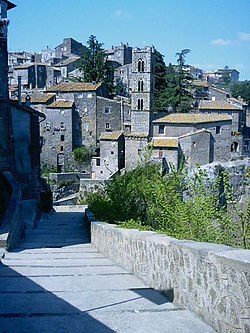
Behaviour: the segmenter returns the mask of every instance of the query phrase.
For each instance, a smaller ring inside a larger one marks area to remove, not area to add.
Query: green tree
[[[93,35],[92,34],[87,42],[88,46],[84,48],[83,54],[81,58],[78,62],[78,67],[82,73],[82,78],[84,82],[97,82],[95,83],[103,82],[104,78],[105,68],[105,55],[103,47],[103,43],[98,42],[96,38],[97,37]]]
[[[90,161],[91,157],[91,152],[86,147],[82,146],[74,149],[72,154],[73,154],[74,159],[76,162],[85,163],[89,161]]]
[[[154,48],[154,72],[155,76],[154,91],[154,103],[155,111],[159,111],[163,110],[166,106],[166,102],[167,102],[165,94],[166,84],[166,65],[164,60],[164,56],[158,51]]]
[[[156,56],[155,57],[155,110],[160,111],[167,108],[172,108],[174,112],[190,112],[194,100],[191,91],[191,85],[193,78],[188,73],[186,69],[185,60],[186,56],[190,51],[189,49],[185,49],[180,52],[176,53],[177,59],[177,65],[172,65],[171,63],[167,66],[165,65],[163,57],[158,51],[155,51]]]
[[[243,99],[249,103],[250,103],[250,81],[245,80],[247,81],[237,82],[236,82],[231,85],[231,89],[232,95],[234,98],[238,98],[239,96],[243,98]]]

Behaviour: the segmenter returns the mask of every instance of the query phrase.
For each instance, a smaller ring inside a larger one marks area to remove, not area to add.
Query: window
[[[108,129],[110,129],[110,123],[105,123],[105,127],[106,131]]]
[[[105,114],[109,114],[110,112],[110,107],[105,107]]]
[[[96,166],[100,166],[100,159],[96,159]]]
[[[138,99],[138,110],[143,110],[143,99]]]
[[[114,155],[114,151],[111,151],[111,155]]]
[[[91,99],[92,98],[92,94],[90,93],[88,93],[87,96],[88,99]]]
[[[221,126],[216,126],[216,134],[220,134],[221,132]]]
[[[60,129],[62,130],[66,130],[66,127],[64,122],[61,122]]]
[[[64,151],[64,147],[62,145],[60,148],[61,153],[62,152]]]
[[[145,88],[143,86],[144,84],[142,80],[139,80],[138,83],[138,92],[143,92],[143,88]]]
[[[159,125],[159,134],[165,134],[165,125]]]
[[[144,61],[140,59],[138,62],[138,72],[144,72]]]
[[[61,135],[60,141],[64,141],[65,140],[65,136],[63,135]]]

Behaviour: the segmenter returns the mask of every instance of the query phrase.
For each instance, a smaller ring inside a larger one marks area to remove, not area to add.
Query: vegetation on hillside
[[[200,168],[193,178],[188,177],[186,169],[182,168],[178,171],[173,170],[170,174],[162,176],[157,165],[148,163],[139,166],[134,170],[117,177],[101,192],[89,195],[87,200],[89,207],[98,219],[112,223],[117,223],[122,226],[143,229],[155,230],[179,239],[189,239],[199,241],[219,243],[250,249],[250,199],[243,208],[236,202],[226,172],[220,175],[214,184],[210,183],[206,174]]]
[[[239,96],[245,100],[246,102],[250,103],[250,81],[245,80],[247,81],[242,81],[236,82],[231,84],[230,88],[232,93],[232,95],[234,98],[238,98]]]

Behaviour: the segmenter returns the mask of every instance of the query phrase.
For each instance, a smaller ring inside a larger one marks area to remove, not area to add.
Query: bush
[[[220,175],[214,184],[209,183],[208,176],[199,169],[193,178],[188,177],[185,168],[172,172],[163,177],[155,164],[146,164],[115,178],[112,182],[107,185],[105,191],[90,195],[87,199],[89,207],[98,219],[112,223],[118,223],[130,227],[136,226],[140,229],[146,229],[162,232],[179,239],[190,239],[198,241],[222,243],[233,246],[239,246],[245,248],[250,248],[250,201],[245,205],[245,209],[241,209],[239,205],[235,206],[231,189],[226,173]],[[183,200],[183,192],[188,190],[189,194],[187,199]]]
[[[73,151],[73,157],[76,162],[84,163],[88,162],[91,158],[91,153],[86,147],[82,146],[82,147],[75,148]]]

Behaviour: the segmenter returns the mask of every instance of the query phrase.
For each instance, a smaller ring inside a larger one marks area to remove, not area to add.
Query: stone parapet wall
[[[152,232],[124,229],[97,221],[87,209],[86,216],[87,223],[91,223],[91,242],[99,251],[124,268],[139,277],[150,287],[173,295],[174,304],[187,308],[195,313],[220,333],[250,333],[250,251],[237,249],[222,245],[182,240],[178,240]]]

